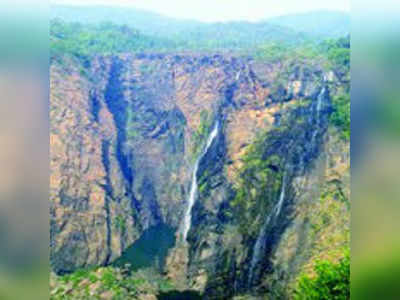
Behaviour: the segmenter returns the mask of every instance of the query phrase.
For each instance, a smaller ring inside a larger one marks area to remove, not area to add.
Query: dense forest
[[[118,25],[114,23],[106,22],[95,24],[70,23],[55,18],[51,23],[51,34],[52,50],[70,52],[78,54],[95,54],[149,51],[160,52],[171,51],[239,51],[247,53],[253,48],[271,42],[282,44],[287,47],[297,45],[307,40],[306,35],[299,34],[290,29],[270,24],[255,25],[246,23],[218,24],[204,28],[200,28],[178,33],[173,36],[169,35],[162,36],[158,35],[150,35],[127,25]]]

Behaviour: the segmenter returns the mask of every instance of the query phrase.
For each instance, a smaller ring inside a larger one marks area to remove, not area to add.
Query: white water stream
[[[250,287],[254,278],[254,270],[256,266],[260,260],[265,248],[265,241],[268,227],[273,216],[276,219],[279,215],[281,211],[285,197],[285,193],[286,177],[284,174],[282,182],[281,190],[278,203],[274,207],[271,213],[267,217],[262,227],[255,244],[252,257],[249,273],[248,284]]]
[[[263,254],[265,250],[265,241],[267,237],[267,230],[271,222],[276,220],[280,214],[285,198],[286,180],[286,176],[284,175],[282,180],[282,184],[281,189],[279,200],[274,207],[272,211],[267,217],[262,227],[255,243],[251,262],[249,271],[248,286],[251,287],[255,276],[255,268],[262,258]],[[322,108],[324,97],[326,90],[325,85],[321,90],[319,94],[317,99],[316,112],[316,120],[317,118],[316,127],[312,136],[312,142],[314,145],[318,133],[321,121],[320,118],[320,113]],[[324,82],[327,80],[324,78]]]
[[[320,94],[318,96],[317,101],[317,105],[316,110],[317,114],[316,119],[317,117],[317,123],[311,139],[312,143],[313,144],[314,144],[318,133],[320,129],[320,110],[321,112],[323,98],[326,90],[324,86],[321,90]]]
[[[192,209],[194,205],[196,199],[197,191],[197,173],[200,162],[203,157],[207,152],[212,143],[216,137],[218,133],[219,127],[218,120],[208,138],[207,143],[204,149],[197,159],[193,170],[192,177],[192,182],[188,202],[188,206],[184,217],[183,230],[182,234],[183,236],[183,240],[186,240],[188,232],[189,232],[191,224],[191,217]]]

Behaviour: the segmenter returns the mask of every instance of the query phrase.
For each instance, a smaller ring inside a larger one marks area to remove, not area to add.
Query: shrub
[[[344,258],[337,263],[336,264],[328,261],[318,261],[314,269],[316,274],[314,278],[304,274],[299,278],[296,291],[293,299],[300,300],[345,300],[350,299],[350,257],[347,250]]]
[[[333,98],[332,102],[333,102],[334,111],[331,115],[330,119],[333,124],[341,130],[342,136],[345,140],[350,140],[350,94],[345,94]]]

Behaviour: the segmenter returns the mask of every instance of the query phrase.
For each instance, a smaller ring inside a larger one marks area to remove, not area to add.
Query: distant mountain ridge
[[[145,34],[150,35],[182,39],[193,39],[208,40],[210,36],[214,38],[219,36],[234,44],[247,39],[251,45],[253,40],[265,39],[280,42],[284,41],[292,43],[307,38],[326,38],[347,35],[350,30],[350,17],[347,13],[332,11],[318,11],[307,13],[290,15],[266,19],[259,22],[233,21],[228,22],[208,23],[193,20],[177,19],[161,15],[153,12],[128,7],[88,6],[71,6],[51,5],[51,18],[59,18],[69,22],[92,23],[110,22],[121,25],[129,25]]]
[[[270,23],[290,28],[299,31],[318,36],[333,37],[335,38],[346,35],[350,33],[350,16],[347,12],[331,11],[316,11],[312,12],[298,14],[294,14],[271,18],[265,20]]]
[[[90,23],[92,24],[104,22],[111,22],[120,25],[128,25],[134,27],[146,34],[159,35],[167,35],[173,32],[188,30],[194,28],[203,24],[203,23],[191,20],[180,20],[168,17],[149,11],[125,7],[97,6],[75,6],[53,5],[51,7],[51,18],[59,18],[65,21],[70,22]]]

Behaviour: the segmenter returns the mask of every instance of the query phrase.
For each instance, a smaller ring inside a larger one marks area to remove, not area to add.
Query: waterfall
[[[279,216],[282,206],[284,202],[285,194],[285,184],[286,178],[284,175],[283,177],[281,191],[279,200],[277,206],[275,208],[275,218],[277,218]]]
[[[236,76],[236,81],[238,81],[240,77],[241,71],[239,71]]]
[[[317,103],[316,112],[317,114],[316,119],[317,117],[316,127],[313,133],[311,141],[313,145],[314,143],[320,128],[320,112],[322,107],[322,103],[326,89],[325,86],[324,86],[319,94],[317,98]]]
[[[285,196],[286,181],[286,177],[284,174],[282,181],[281,191],[278,202],[274,207],[271,213],[267,215],[265,222],[263,224],[255,244],[249,271],[248,286],[251,287],[255,274],[254,275],[256,266],[262,258],[265,250],[265,241],[267,233],[267,230],[270,224],[272,217],[274,217],[274,222],[280,213],[284,202]]]
[[[218,133],[219,127],[218,120],[208,138],[205,148],[196,160],[192,175],[192,180],[190,192],[188,202],[188,206],[184,217],[183,230],[182,235],[183,233],[183,240],[186,240],[191,224],[191,213],[196,199],[197,191],[197,173],[200,162],[203,157],[207,152],[212,143],[216,137]]]
[[[323,98],[326,90],[325,85],[321,90],[320,94],[318,95],[317,102],[317,112],[318,124],[319,122],[319,118],[322,105]]]

